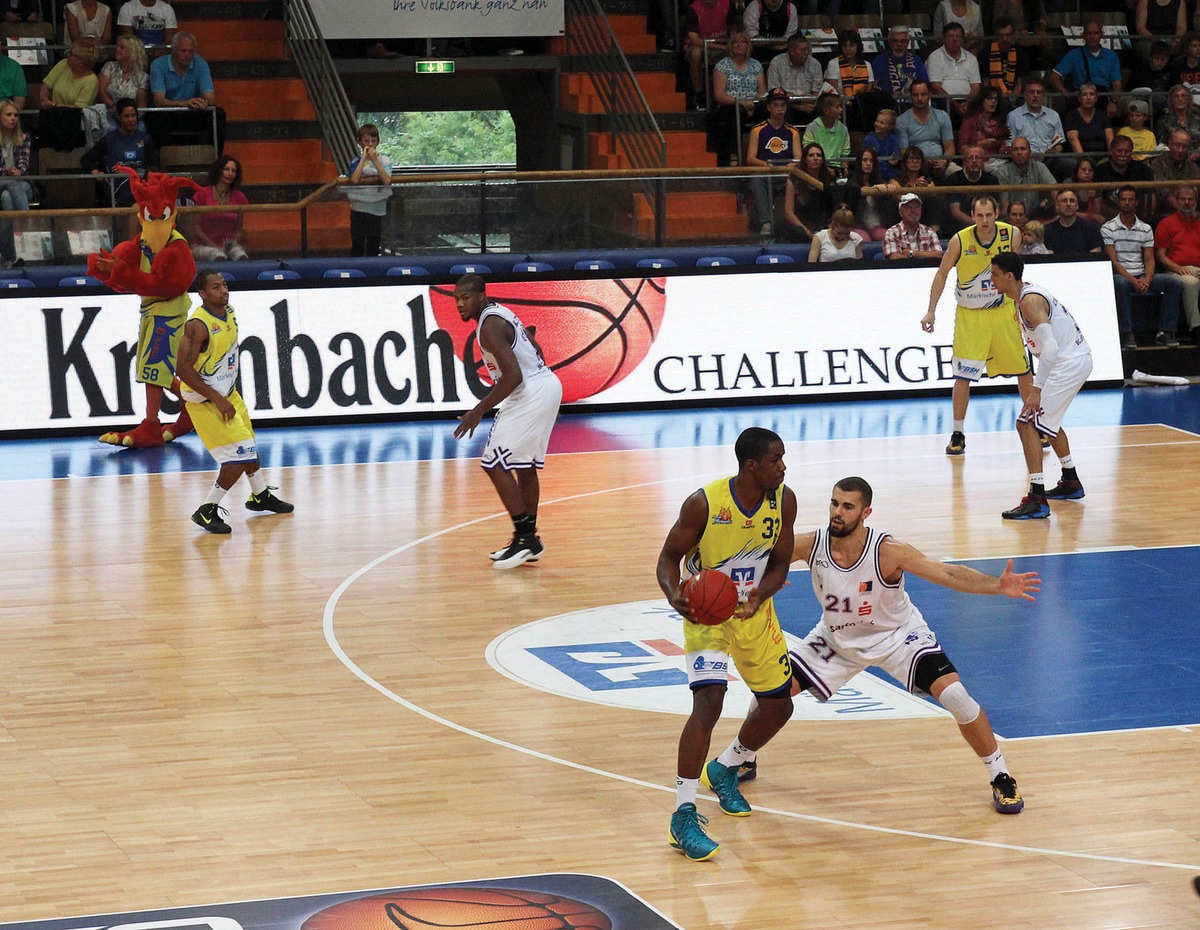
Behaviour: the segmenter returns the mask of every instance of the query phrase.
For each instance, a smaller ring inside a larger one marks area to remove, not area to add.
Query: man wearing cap
[[[746,152],[746,162],[748,166],[766,167],[789,162],[799,158],[801,147],[801,138],[798,130],[786,122],[789,103],[789,93],[782,87],[776,86],[769,93],[766,100],[768,119],[751,127]],[[772,232],[772,202],[771,193],[772,177],[765,175],[751,179],[750,185],[755,208],[754,223],[758,224],[761,236],[770,236]]]
[[[910,85],[916,80],[929,81],[925,65],[921,58],[909,49],[910,36],[907,25],[899,24],[891,27],[888,34],[887,48],[873,59],[872,68],[877,86],[898,101],[907,99]]]
[[[931,227],[921,224],[922,200],[918,194],[910,192],[901,196],[899,208],[901,222],[889,228],[886,232],[883,244],[883,252],[887,259],[942,258],[942,248],[936,233]]]
[[[811,98],[792,101],[788,114],[788,121],[797,125],[806,125],[813,119],[815,112],[815,99],[821,92],[824,81],[823,71],[818,61],[812,57],[809,40],[799,31],[788,37],[787,50],[771,60],[767,73],[767,85],[773,88],[783,88],[792,98]]]

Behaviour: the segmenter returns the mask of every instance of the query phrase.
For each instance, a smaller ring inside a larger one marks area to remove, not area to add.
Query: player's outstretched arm
[[[812,555],[812,550],[816,541],[816,531],[811,531],[795,535],[794,539],[791,559],[793,563],[799,561],[805,562],[807,564]]]
[[[962,565],[950,564],[932,560],[910,545],[888,538],[881,548],[881,568],[885,578],[889,579],[899,571],[905,571],[931,582],[963,593],[978,594],[1002,594],[1011,598],[1033,601],[1041,589],[1041,580],[1036,572],[1016,573],[1012,572],[1013,560],[1009,559],[1005,571],[999,576],[993,576]]]

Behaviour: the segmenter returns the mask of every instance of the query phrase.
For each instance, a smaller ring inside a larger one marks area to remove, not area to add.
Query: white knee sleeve
[[[945,688],[938,699],[942,706],[951,713],[958,724],[966,725],[971,723],[978,718],[981,710],[980,706],[969,694],[961,682],[954,682]]]

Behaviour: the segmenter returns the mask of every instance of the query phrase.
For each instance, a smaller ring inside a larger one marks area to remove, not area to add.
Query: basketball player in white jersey
[[[1017,507],[1002,513],[1003,518],[1016,520],[1045,519],[1051,515],[1047,500],[1077,500],[1084,497],[1084,490],[1074,466],[1066,433],[1060,428],[1066,410],[1091,373],[1093,364],[1089,345],[1069,311],[1056,298],[1043,288],[1023,282],[1024,259],[1016,253],[1001,253],[992,257],[992,279],[998,290],[1015,301],[1017,316],[1025,342],[1038,361],[1037,370],[1016,424],[1030,477],[1030,490]],[[1062,478],[1050,492],[1045,489],[1041,446],[1042,436],[1047,437],[1062,466]]]
[[[1037,572],[1013,573],[1011,560],[999,578],[964,566],[933,561],[914,548],[864,524],[871,511],[872,489],[861,477],[846,477],[836,484],[831,495],[829,527],[795,536],[794,558],[810,565],[813,587],[822,609],[822,617],[800,646],[791,650],[795,693],[806,689],[824,703],[855,675],[871,665],[882,668],[916,695],[933,697],[953,715],[964,738],[988,769],[996,811],[1007,814],[1019,813],[1025,806],[1001,753],[985,712],[963,686],[957,671],[905,590],[905,572],[962,593],[995,594],[1032,601],[1041,584]]]
[[[511,310],[488,299],[483,278],[469,273],[458,280],[455,289],[456,306],[463,321],[477,320],[477,342],[494,386],[475,407],[462,416],[454,432],[455,438],[471,437],[486,412],[499,407],[480,463],[491,480],[515,527],[511,544],[490,554],[495,569],[507,569],[538,560],[544,549],[537,532],[536,518],[540,496],[539,470],[543,468],[548,443],[562,399],[562,385],[544,362],[543,354],[532,335]]]

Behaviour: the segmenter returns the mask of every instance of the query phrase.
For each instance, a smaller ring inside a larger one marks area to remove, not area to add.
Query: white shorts
[[[870,666],[879,667],[905,686],[912,693],[925,696],[915,685],[914,676],[918,661],[927,655],[944,652],[937,640],[936,634],[922,622],[912,622],[895,631],[882,646],[866,651],[840,645],[835,648],[836,638],[821,621],[803,640],[803,644],[788,652],[794,665],[813,685],[812,693],[822,702],[827,701],[854,676]]]
[[[502,403],[494,418],[481,461],[484,469],[501,468],[508,470],[543,467],[550,435],[556,420],[563,393],[560,381],[550,371],[525,381]]]
[[[1025,422],[1031,422],[1039,432],[1052,438],[1057,436],[1067,409],[1091,373],[1093,365],[1091,354],[1084,356],[1068,359],[1056,364],[1048,380],[1042,389],[1040,409],[1035,415],[1018,417]]]

